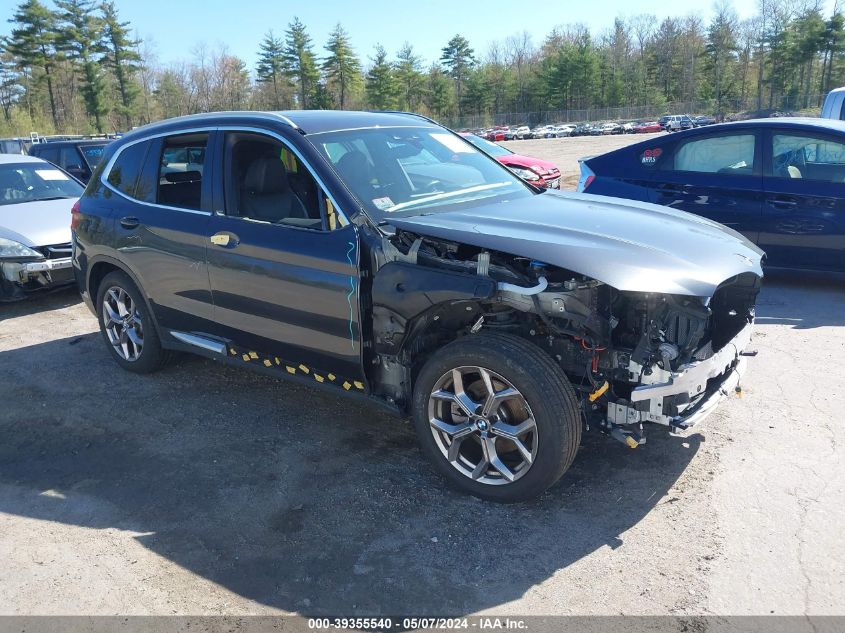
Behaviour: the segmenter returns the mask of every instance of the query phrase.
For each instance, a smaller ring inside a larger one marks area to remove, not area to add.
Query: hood
[[[740,234],[724,226],[701,217],[667,207],[596,195],[549,191],[527,199],[501,202],[481,201],[467,208],[404,218],[386,219],[395,227],[428,236],[455,241],[538,260],[596,279],[623,291],[655,292],[705,297],[711,297],[719,284],[734,275],[750,271],[762,277],[761,260],[763,252]]]
[[[548,161],[537,159],[532,157],[515,154],[511,154],[498,157],[499,162],[508,166],[514,166],[529,169],[535,166],[544,171],[557,170],[557,166]]]
[[[15,240],[27,246],[34,247],[68,243],[71,241],[71,208],[76,201],[76,197],[63,199],[4,205],[0,205],[0,237]]]

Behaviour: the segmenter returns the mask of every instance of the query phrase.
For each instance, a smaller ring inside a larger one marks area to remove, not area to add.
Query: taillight
[[[80,207],[80,202],[78,199],[73,205],[71,209],[71,222],[70,229],[75,230],[78,226],[79,222],[81,218]]]
[[[584,192],[596,178],[595,174],[587,165],[585,160],[579,161],[581,173],[577,188],[577,192]]]

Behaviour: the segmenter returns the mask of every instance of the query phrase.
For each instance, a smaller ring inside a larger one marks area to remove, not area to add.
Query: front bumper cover
[[[71,256],[60,258],[29,261],[0,260],[0,301],[12,301],[24,298],[28,292],[65,285],[73,282],[75,277],[71,274],[72,262]]]
[[[709,415],[725,397],[737,388],[747,364],[742,354],[750,342],[753,324],[749,322],[735,337],[709,358],[688,363],[671,372],[665,372],[659,377],[660,381],[634,387],[629,402],[613,402],[608,405],[607,420],[614,425],[626,425],[644,422],[650,422],[667,425],[677,429],[685,429],[696,425]],[[678,411],[676,415],[671,412],[672,406],[667,405],[667,399],[674,399],[679,396],[686,402],[682,406],[673,405]]]

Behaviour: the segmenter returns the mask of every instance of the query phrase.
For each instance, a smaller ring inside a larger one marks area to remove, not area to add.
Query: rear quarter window
[[[138,199],[137,192],[136,187],[149,145],[147,141],[128,146],[121,151],[111,167],[107,176],[107,182],[114,188],[130,197]]]
[[[674,159],[670,168],[676,171],[707,173],[750,175],[753,171],[755,148],[755,134],[729,134],[688,140],[679,144],[674,153]]]

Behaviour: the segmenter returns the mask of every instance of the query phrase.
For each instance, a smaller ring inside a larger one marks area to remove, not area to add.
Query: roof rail
[[[303,136],[305,133],[295,122],[285,115],[278,111],[265,111],[280,119],[295,130],[299,131]]]
[[[398,114],[402,114],[417,117],[437,125],[441,125],[436,121],[429,117],[415,112],[396,110],[372,110],[369,112],[377,113]]]

